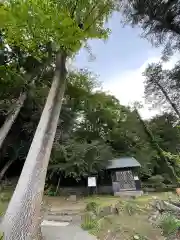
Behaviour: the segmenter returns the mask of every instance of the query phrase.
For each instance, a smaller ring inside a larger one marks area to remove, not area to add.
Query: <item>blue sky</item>
[[[148,63],[154,62],[158,62],[160,58],[160,49],[153,48],[149,42],[145,39],[140,38],[141,29],[136,28],[132,28],[129,26],[123,27],[120,21],[120,15],[116,13],[109,21],[107,25],[112,30],[111,34],[109,38],[105,43],[100,40],[94,40],[90,41],[90,45],[92,49],[92,53],[95,55],[96,59],[93,61],[89,61],[88,54],[86,50],[81,50],[77,56],[75,65],[80,68],[86,67],[90,70],[99,75],[99,79],[102,83],[105,90],[110,92],[118,98],[122,104],[128,105],[134,101],[144,101],[143,98],[144,87],[142,73]],[[150,111],[146,105],[141,111],[141,113],[144,118],[148,118],[155,114],[158,111]],[[176,62],[176,57],[173,57],[170,62],[166,64],[168,69]]]

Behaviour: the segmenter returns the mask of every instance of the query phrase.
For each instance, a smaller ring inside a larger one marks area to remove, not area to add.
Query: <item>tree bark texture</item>
[[[152,133],[146,124],[141,117],[137,109],[135,109],[137,116],[143,127],[145,132],[147,135],[149,139],[152,144],[152,145],[157,152],[160,158],[163,159],[166,164],[167,168],[169,169],[171,174],[173,178],[173,181],[176,185],[178,181],[178,177],[173,166],[170,166],[170,165],[167,158],[163,153],[163,151],[155,139]]]
[[[13,158],[8,161],[6,163],[0,172],[0,182],[1,182],[6,172],[15,160],[15,158]]]
[[[56,69],[53,80],[42,115],[37,128],[28,154],[20,177],[18,183],[11,200],[3,220],[3,224],[4,240],[31,240],[37,238],[38,230],[41,219],[41,206],[45,182],[45,179],[48,165],[52,147],[56,131],[65,90],[66,80],[66,70],[65,66],[66,60],[66,54],[63,52],[59,52],[56,57]]]
[[[24,93],[20,93],[20,95],[15,105],[14,109],[10,112],[5,121],[3,125],[0,129],[0,150],[6,137],[16,119],[20,111],[23,106],[26,99],[27,99],[28,93],[26,92],[22,92]],[[32,80],[32,83],[31,81],[30,86],[33,86],[35,82],[35,79],[33,79],[36,75],[38,72],[39,68],[36,68],[33,73],[29,74],[28,72],[25,77],[26,81],[28,81]],[[45,64],[44,70],[47,65],[48,65],[51,60],[51,58],[48,58]],[[39,77],[40,78],[43,72],[43,70]],[[38,74],[37,77],[38,79]]]
[[[180,118],[180,113],[176,105],[170,98],[168,94],[161,84],[157,82],[156,83],[157,85],[165,97],[168,102],[171,106],[179,118]]]
[[[1,148],[6,137],[11,128],[17,117],[27,97],[27,93],[21,93],[18,99],[12,112],[10,112],[1,128],[0,129],[0,148]]]
[[[55,194],[57,195],[57,192],[58,194],[60,184],[61,176],[59,176],[57,185]]]

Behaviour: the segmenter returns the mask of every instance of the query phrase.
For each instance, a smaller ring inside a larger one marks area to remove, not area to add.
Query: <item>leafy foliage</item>
[[[162,188],[160,189],[165,188],[165,184],[163,183],[165,179],[164,178],[163,176],[159,175],[153,175],[155,176],[151,176],[148,180],[149,183],[152,183],[155,188]]]
[[[92,141],[91,143],[84,142],[80,142],[73,140],[69,140],[69,141],[64,144],[66,145],[61,145],[57,146],[54,150],[52,155],[52,159],[51,163],[49,167],[50,170],[62,172],[67,176],[71,176],[76,179],[78,180],[81,176],[85,177],[92,173],[96,173],[101,169],[103,169],[106,165],[108,160],[112,158],[112,155],[110,147],[102,143],[96,141]]]
[[[178,230],[180,226],[180,221],[173,216],[174,215],[168,214],[164,216],[163,216],[160,222],[160,227],[162,228],[163,234],[163,235],[169,237],[173,235],[171,234],[175,235],[175,234]]]
[[[0,239],[3,240],[3,235],[4,234],[0,233]]]
[[[180,116],[179,109],[179,98],[180,100],[179,91],[179,64],[178,62],[172,70],[165,70],[163,69],[162,64],[152,64],[148,66],[144,73],[145,79],[145,95],[147,102],[152,104],[153,107],[159,107],[163,110],[167,110],[171,112],[174,112],[178,117]]]
[[[89,38],[102,38],[107,37],[108,30],[103,27],[104,22],[111,13],[115,6],[114,7],[113,1],[101,1],[99,2],[95,1],[91,2],[87,1],[76,1],[72,3],[72,1],[63,1],[59,2],[54,0],[48,1],[42,1],[38,0],[26,1],[17,0],[15,1],[11,1],[9,5],[6,1],[2,6],[0,14],[5,18],[3,26],[5,30],[5,35],[7,40],[10,45],[17,45],[24,50],[31,51],[32,55],[40,57],[46,52],[45,46],[49,43],[53,43],[53,47],[55,51],[63,48],[73,53],[80,49],[82,42],[87,40]]]
[[[159,145],[164,151],[169,152],[176,154],[179,150],[179,145],[178,143],[180,135],[179,136],[179,131],[175,124],[176,124],[177,118],[170,113],[164,113],[163,115],[157,116],[152,119],[149,123],[149,125],[153,134],[154,134]]]
[[[96,209],[100,206],[95,202],[89,202],[86,206],[86,210],[89,211],[96,213]]]
[[[94,88],[99,86],[96,76],[86,70],[75,71],[68,74],[68,83],[63,103],[61,115],[59,122],[52,154],[48,172],[48,180],[55,174],[57,176],[63,172],[64,176],[72,176],[77,180],[82,176],[87,176],[88,172],[95,173],[104,167],[110,158],[127,155],[132,156],[139,160],[142,165],[141,172],[141,176],[146,180],[153,175],[161,175],[168,174],[167,169],[163,167],[162,162],[157,152],[153,147],[142,126],[135,111],[121,105],[114,97],[102,92],[94,92]],[[22,164],[25,159],[41,113],[43,105],[49,89],[48,80],[51,76],[51,70],[44,75],[44,79],[47,84],[39,84],[28,98],[18,118],[4,144],[1,154],[1,168],[10,157],[15,157],[17,161],[17,166]],[[177,118],[167,114],[155,117],[147,122],[157,142],[164,151],[169,152],[176,155],[179,148],[179,129],[173,125]],[[1,120],[3,123],[3,112],[2,110]],[[17,172],[19,175],[21,167]],[[171,176],[166,178],[171,180]],[[179,170],[177,164],[176,170]]]
[[[143,36],[151,40],[156,46],[165,45],[164,54],[164,58],[172,54],[174,50],[179,50],[180,44],[180,27],[179,29],[180,22],[179,18],[180,4],[178,0],[169,0],[165,1],[161,0],[130,0],[126,1],[122,1],[122,11],[125,18],[125,22],[131,24],[132,26],[139,25],[143,30]]]
[[[13,0],[9,2],[1,3],[0,15],[3,20],[0,25],[1,29],[0,42],[0,126],[4,122],[6,115],[12,110],[12,105],[17,99],[21,91],[28,91],[28,98],[6,140],[0,153],[1,157],[0,169],[9,159],[14,158],[17,169],[15,174],[19,175],[30,145],[44,105],[55,69],[54,65],[56,52],[63,47],[71,58],[82,46],[86,45],[87,39],[94,38],[106,39],[110,31],[104,27],[104,23],[116,8],[120,2],[103,0],[99,1],[45,1],[33,0],[29,1]],[[84,69],[69,71],[67,78],[67,85],[52,154],[48,172],[48,180],[52,174],[60,175],[63,171],[64,176],[72,176],[77,180],[82,176],[100,171],[107,164],[107,160],[121,156],[134,156],[142,164],[141,173],[142,179],[146,180],[150,177],[160,175],[164,177],[164,173],[168,175],[167,179],[172,178],[162,164],[162,159],[152,145],[135,111],[128,107],[122,106],[116,98],[99,89],[100,85],[96,75]],[[156,141],[168,159],[170,165],[174,166],[178,173],[177,155],[179,148],[179,130],[175,126],[177,119],[172,112],[162,92],[154,80],[154,76],[166,91],[168,95],[179,111],[178,105],[179,99],[179,63],[170,71],[165,71],[160,64],[149,66],[145,73],[146,81],[146,99],[151,101],[155,105],[161,105],[169,112],[145,122],[149,126]],[[132,1],[124,13],[132,24],[139,24],[147,31],[147,35],[157,39],[161,36],[165,44],[169,41],[169,37],[174,30],[164,23],[173,12],[177,13],[178,2],[174,1],[175,8],[158,1],[154,2],[150,1]],[[168,9],[167,15],[163,16],[157,3]],[[170,46],[178,46],[178,34]],[[154,14],[160,18],[153,23]],[[151,9],[148,11],[148,3],[151,3]],[[161,23],[161,28],[157,28],[157,23]],[[31,85],[32,80],[36,80],[34,86]],[[174,27],[176,22],[169,21]],[[168,29],[168,37],[164,29]]]
[[[83,217],[83,224],[82,222],[81,226],[84,230],[88,230],[88,231],[96,229],[99,227],[99,223],[97,219],[93,217],[91,213],[87,212],[89,213],[86,213]]]

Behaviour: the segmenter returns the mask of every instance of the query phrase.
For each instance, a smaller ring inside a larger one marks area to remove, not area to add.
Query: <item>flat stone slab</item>
[[[77,215],[64,215],[60,213],[52,214],[53,213],[49,213],[44,216],[44,220],[51,221],[65,222],[69,222],[79,224],[81,223],[81,217],[80,213],[79,215],[75,214]]]
[[[80,226],[76,225],[68,224],[70,225],[64,226],[43,226],[41,227],[42,231],[42,234],[45,240],[97,240],[97,238],[96,237],[91,235],[87,232],[83,230]]]
[[[63,216],[52,215],[48,215],[44,217],[45,220],[52,221],[67,222],[72,222],[72,216],[65,216],[67,215]]]
[[[138,197],[143,195],[143,191],[119,191],[121,192],[116,192],[115,191],[114,196],[127,197],[134,197],[132,196],[137,197]]]
[[[64,222],[50,221],[45,220],[41,223],[41,227],[51,226],[50,227],[52,226],[53,227],[64,227],[69,225],[69,223],[68,222]]]

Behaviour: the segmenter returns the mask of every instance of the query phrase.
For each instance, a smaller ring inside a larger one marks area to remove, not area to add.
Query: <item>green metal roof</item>
[[[140,163],[133,157],[121,157],[121,158],[110,160],[108,162],[108,167],[107,165],[106,169],[114,169],[121,168],[136,167],[141,167]]]

